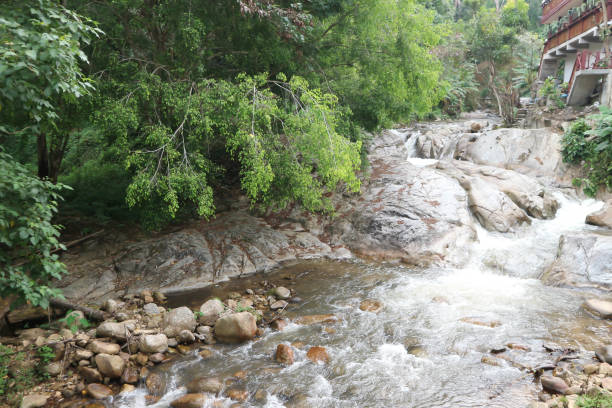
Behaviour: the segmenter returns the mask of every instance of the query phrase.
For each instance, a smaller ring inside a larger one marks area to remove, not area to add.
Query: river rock
[[[208,326],[198,326],[196,330],[196,331],[200,337],[200,340],[209,345],[215,343],[212,327]]]
[[[270,305],[270,309],[272,310],[285,309],[288,304],[288,302],[283,300],[279,300],[275,302],[274,302]]]
[[[111,314],[115,314],[120,308],[121,306],[120,302],[117,301],[113,299],[107,299],[105,303],[104,304],[104,310]]]
[[[271,294],[276,297],[276,298],[285,300],[290,298],[291,297],[291,293],[289,289],[288,289],[284,287],[280,286],[273,289],[272,288]]]
[[[166,313],[162,322],[162,327],[166,336],[171,337],[175,337],[183,330],[188,330],[192,332],[195,330],[196,324],[196,320],[193,312],[187,307],[180,307],[169,311],[171,312]]]
[[[553,286],[561,286],[596,287],[607,289],[612,287],[612,236],[594,232],[564,234],[560,238],[556,256],[553,262],[544,272],[541,279],[547,284]]]
[[[118,344],[112,343],[103,342],[98,340],[94,340],[88,344],[87,349],[96,354],[118,354],[120,350],[120,346]]]
[[[158,306],[154,303],[148,303],[143,306],[143,312],[147,315],[153,315],[161,313],[161,312]]]
[[[294,354],[293,350],[289,345],[283,344],[279,344],[276,350],[275,357],[276,361],[282,364],[290,365],[294,363]]]
[[[248,396],[248,392],[245,388],[239,387],[232,387],[227,390],[226,394],[230,399],[243,402],[247,400]]]
[[[151,334],[147,335],[143,335],[140,340],[139,346],[139,350],[145,353],[164,353],[168,348],[168,339],[165,334]]]
[[[307,358],[316,363],[328,363],[330,359],[326,349],[323,347],[318,346],[314,346],[309,349],[307,353]]]
[[[136,384],[139,380],[140,375],[139,374],[139,370],[135,367],[126,367],[122,374],[121,378],[121,382],[125,384],[125,383],[130,384]]]
[[[237,343],[249,340],[254,338],[257,330],[256,319],[250,312],[241,312],[223,316],[217,321],[214,329],[216,338],[225,343]]]
[[[604,363],[612,364],[612,345],[609,345],[601,347],[596,351],[596,355],[599,360]]]
[[[130,393],[136,390],[136,387],[133,385],[128,383],[124,383],[121,388],[119,392],[119,394],[125,394]]]
[[[62,371],[62,363],[60,362],[51,362],[45,367],[45,371],[51,376],[55,376],[59,375]]]
[[[205,393],[218,394],[222,391],[223,387],[223,383],[216,377],[200,377],[202,378],[197,378],[188,383],[186,387],[188,393]]]
[[[157,396],[162,396],[165,392],[166,384],[164,378],[160,374],[156,373],[151,373],[146,377],[145,384],[150,394]]]
[[[559,394],[563,395],[567,392],[569,388],[566,382],[562,378],[551,376],[545,375],[540,377],[541,383],[543,388],[550,393],[555,394]]]
[[[92,351],[84,349],[76,349],[74,355],[75,360],[79,361],[80,360],[88,360],[92,357],[94,353]],[[108,354],[112,354],[114,353],[110,353]]]
[[[95,362],[98,369],[100,373],[104,376],[111,378],[120,378],[126,365],[125,360],[119,356],[115,355],[103,354],[98,354],[95,358]]]
[[[588,310],[604,318],[608,319],[612,318],[612,302],[602,300],[598,299],[588,299],[584,305]]]
[[[199,408],[203,407],[207,399],[206,395],[201,393],[191,393],[182,396],[175,400],[170,403],[170,406],[174,408]]]
[[[108,387],[102,384],[96,383],[88,384],[86,388],[88,394],[95,399],[103,399],[112,396],[113,394],[112,390]]]
[[[608,200],[604,205],[602,209],[587,215],[585,222],[589,224],[608,228],[612,228],[612,200]]]
[[[78,371],[81,377],[88,383],[95,383],[102,382],[102,376],[98,370],[97,369],[84,366],[79,366]]]
[[[383,306],[381,302],[377,300],[371,299],[366,299],[361,302],[360,306],[360,310],[365,311],[376,313],[379,313],[382,309]]]
[[[118,340],[125,341],[128,335],[135,327],[135,320],[128,320],[121,322],[110,322],[108,321],[104,322],[97,327],[96,332],[96,337],[109,337]]]
[[[215,298],[207,300],[200,308],[201,315],[198,319],[199,323],[208,326],[213,326],[225,309],[225,307],[221,301],[221,300]]]
[[[304,325],[320,324],[329,323],[335,323],[339,320],[335,315],[331,314],[322,314],[318,315],[308,315],[299,317],[295,321],[297,324]]]
[[[45,406],[49,398],[49,394],[35,393],[37,394],[31,394],[23,397],[22,402],[21,400],[20,408],[36,408]]]
[[[195,342],[195,337],[193,333],[191,331],[187,330],[182,330],[177,337],[178,342],[180,343],[187,344],[191,344]]]

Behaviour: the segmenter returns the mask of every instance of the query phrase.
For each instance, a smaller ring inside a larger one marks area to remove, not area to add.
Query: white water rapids
[[[577,290],[544,286],[538,279],[543,270],[554,259],[560,236],[565,233],[593,228],[584,224],[585,216],[601,207],[602,203],[592,200],[580,200],[555,192],[560,207],[554,220],[536,220],[512,233],[500,234],[478,229],[478,240],[470,247],[471,261],[462,269],[448,268],[413,269],[391,264],[371,264],[363,262],[311,261],[284,268],[297,276],[293,288],[304,301],[290,311],[296,315],[333,313],[341,319],[329,332],[322,327],[291,324],[280,333],[267,328],[263,337],[241,346],[214,346],[214,356],[205,360],[195,353],[156,369],[167,378],[166,394],[151,407],[165,407],[185,392],[183,386],[197,376],[229,377],[238,370],[245,370],[248,376],[238,384],[248,389],[250,397],[243,407],[352,407],[367,408],[409,407],[413,408],[490,407],[520,408],[534,400],[537,388],[530,373],[521,367],[533,367],[553,359],[542,347],[543,343],[553,342],[563,347],[591,350],[610,337],[610,324],[592,317],[580,307],[587,293]],[[296,364],[283,368],[272,360],[277,344],[302,342],[304,347],[296,348]],[[146,389],[142,386],[134,392],[114,398],[111,407],[146,407]],[[309,346],[325,346],[332,358],[328,365],[310,363],[305,354]],[[485,364],[481,360],[492,356],[489,350],[510,343],[520,344],[529,350],[508,350],[505,359],[495,359],[496,365]],[[378,314],[360,311],[358,303],[367,297],[384,302],[384,310]],[[236,402],[220,397],[204,406],[229,407]],[[436,161],[408,158],[414,165],[430,165]],[[256,401],[253,394],[263,389],[267,396],[266,401]],[[491,323],[492,327],[473,323]]]

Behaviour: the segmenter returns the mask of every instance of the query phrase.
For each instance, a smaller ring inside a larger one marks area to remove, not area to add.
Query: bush
[[[562,152],[564,161],[575,164],[581,160],[585,160],[586,177],[574,179],[574,185],[583,187],[584,192],[590,196],[595,196],[600,188],[612,188],[612,109],[601,106],[599,114],[590,116],[596,123],[595,127],[589,130],[587,124],[576,121],[562,140]]]
[[[612,396],[596,395],[598,396],[589,396],[583,395],[585,396],[580,396],[577,400],[577,406],[580,408],[612,408]]]

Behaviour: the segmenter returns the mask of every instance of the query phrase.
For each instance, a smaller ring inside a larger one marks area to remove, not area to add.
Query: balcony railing
[[[551,15],[561,9],[572,0],[545,0],[542,4],[542,14],[541,21],[544,22]]]
[[[600,25],[603,21],[603,15],[598,1],[596,4],[590,7],[580,7],[576,9],[572,9],[573,11],[563,18],[557,24],[553,25],[553,29],[549,32],[547,41],[544,46],[544,53],[576,37],[594,27]],[[612,0],[607,0],[608,16],[612,17]],[[588,3],[582,3],[588,6]],[[590,2],[591,6],[594,3]]]
[[[571,90],[575,77],[580,71],[596,69],[607,69],[612,67],[612,60],[608,57],[606,55],[604,51],[594,51],[585,50],[578,52],[576,60],[574,64],[571,77],[568,86],[568,90]]]

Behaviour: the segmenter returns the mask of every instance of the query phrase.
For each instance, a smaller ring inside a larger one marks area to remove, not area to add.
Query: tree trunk
[[[47,143],[46,136],[41,134],[40,133],[37,137],[38,162],[38,177],[42,179],[49,177],[49,161]]]

